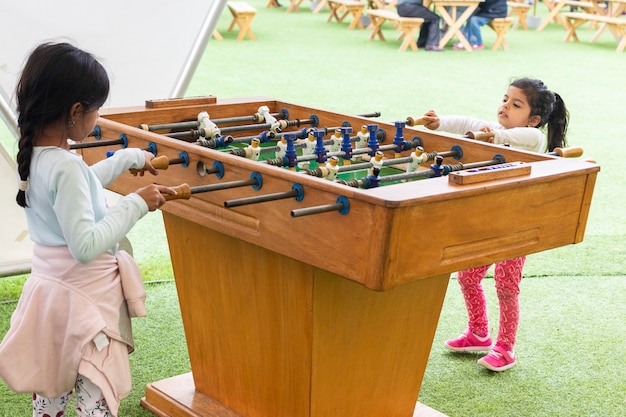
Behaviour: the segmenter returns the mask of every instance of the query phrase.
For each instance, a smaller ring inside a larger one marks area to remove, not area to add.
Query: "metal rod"
[[[114,145],[123,144],[126,142],[123,138],[119,138],[121,139],[99,141],[87,142],[74,143],[70,145],[70,149],[80,149],[98,147]]]
[[[260,203],[285,199],[293,197],[297,197],[299,195],[299,191],[295,190],[264,195],[245,198],[224,201],[224,206],[227,208],[237,207],[240,206]]]
[[[306,208],[299,209],[295,209],[291,211],[291,216],[295,218],[296,217],[301,217],[311,215],[318,214],[335,211],[339,211],[341,215],[346,215],[350,210],[350,204],[348,199],[344,196],[340,196],[334,204],[323,205]]]

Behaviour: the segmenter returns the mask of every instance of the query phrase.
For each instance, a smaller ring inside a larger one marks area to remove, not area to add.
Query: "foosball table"
[[[167,236],[186,337],[192,372],[149,384],[142,405],[158,416],[283,417],[409,417],[413,415],[451,272],[582,241],[598,169],[596,163],[568,157],[568,150],[539,154],[416,128],[418,118],[383,123],[377,114],[347,115],[262,97],[228,99],[200,98],[146,101],[145,106],[103,110],[91,138],[73,146],[90,165],[122,147],[139,147],[155,153],[154,165],[163,170],[158,177],[123,175],[109,188],[124,195],[152,181],[178,188],[178,194],[161,208]]]

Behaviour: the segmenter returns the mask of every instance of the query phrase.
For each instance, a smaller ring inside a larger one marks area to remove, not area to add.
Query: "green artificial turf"
[[[220,98],[263,96],[352,115],[380,110],[382,121],[393,122],[434,109],[442,114],[465,114],[492,121],[509,80],[523,75],[542,79],[564,99],[571,113],[569,143],[585,148],[585,156],[601,164],[583,243],[529,255],[521,293],[521,320],[517,344],[518,366],[504,373],[493,373],[476,366],[476,354],[453,354],[443,350],[443,340],[461,334],[467,321],[457,280],[451,279],[419,398],[423,403],[452,417],[529,417],[578,416],[617,417],[626,415],[626,242],[626,180],[621,167],[625,127],[622,107],[626,53],[615,54],[616,42],[607,31],[596,44],[590,44],[593,30],[579,30],[580,43],[564,43],[565,30],[554,22],[541,32],[517,30],[507,33],[508,51],[492,51],[398,52],[399,43],[391,26],[384,26],[387,42],[369,41],[369,31],[347,31],[348,23],[326,23],[328,11],[313,15],[304,2],[300,12],[287,14],[284,9],[266,9],[266,0],[247,0],[259,10],[252,25],[257,41],[235,41],[236,33],[226,31],[232,18],[226,9],[217,26],[225,40],[211,40],[186,96],[214,95]],[[147,214],[128,235],[147,282],[149,317],[133,320],[137,349],[131,356],[134,387],[130,396],[121,402],[121,417],[151,416],[138,404],[147,383],[190,371],[167,244],[160,212]],[[25,276],[0,279],[0,335],[5,333]],[[4,384],[0,384],[0,417],[30,416],[30,396],[13,394]],[[492,328],[497,331],[497,302],[491,277],[485,281]],[[9,152],[15,152],[14,141],[0,125],[0,139]],[[487,49],[496,37],[487,27],[482,31]],[[538,15],[545,15],[545,5],[538,4]]]

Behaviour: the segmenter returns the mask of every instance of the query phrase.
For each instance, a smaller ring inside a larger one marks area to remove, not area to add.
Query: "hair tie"
[[[28,185],[28,180],[24,181],[23,180],[19,182],[19,190],[25,192]]]

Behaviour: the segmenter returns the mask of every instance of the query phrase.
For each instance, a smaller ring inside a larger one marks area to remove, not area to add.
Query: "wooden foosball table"
[[[152,181],[179,187],[180,195],[162,208],[189,353],[192,373],[148,384],[142,405],[158,416],[283,417],[409,417],[413,415],[449,279],[455,271],[582,241],[599,166],[591,162],[554,155],[525,152],[455,136],[423,131],[410,126],[414,119],[386,124],[368,115],[346,115],[265,98],[218,99],[210,97],[146,102],[145,107],[104,110],[92,138],[75,147],[90,165],[123,146],[149,149],[165,162],[159,177],[123,175],[110,188],[124,195]]]

